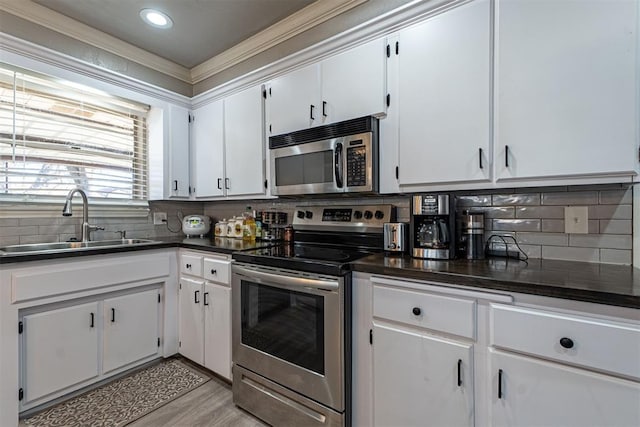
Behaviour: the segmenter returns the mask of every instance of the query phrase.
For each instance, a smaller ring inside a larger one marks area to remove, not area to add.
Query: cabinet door
[[[190,184],[189,179],[189,111],[185,108],[173,105],[169,106],[169,125],[168,152],[169,172],[168,176],[169,194],[169,198],[188,198],[190,194],[189,188]]]
[[[81,383],[98,376],[98,350],[99,328],[98,303],[94,302],[70,307],[24,316],[24,341],[23,346],[24,377],[23,386],[25,394],[24,404],[58,391]]]
[[[256,86],[233,95],[225,99],[225,128],[226,172],[226,191],[228,196],[265,194],[264,182],[264,153],[265,149],[263,121],[263,105],[262,90],[260,86]]]
[[[195,198],[224,196],[224,139],[223,116],[223,100],[218,100],[194,110],[194,120],[192,126],[192,133],[194,190]]]
[[[637,49],[637,0],[554,1],[550,0],[497,1],[496,124],[496,171],[498,180],[537,177],[569,177],[630,174],[637,168]]]
[[[491,350],[490,356],[492,393],[491,397],[490,426],[574,426],[578,427],[595,426],[640,426],[640,384],[562,365]]]
[[[320,100],[319,65],[313,64],[282,76],[271,81],[268,93],[269,131],[269,136],[305,129],[322,123],[322,114]]]
[[[386,61],[385,44],[383,39],[378,39],[331,57],[321,62],[321,69],[322,103],[320,107],[320,118],[323,124],[327,124],[370,115],[378,115],[385,112],[385,65]]]
[[[206,282],[204,286],[204,295],[203,295],[205,331],[204,340],[204,366],[209,369],[227,379],[231,381],[231,289],[227,286],[218,285]]]
[[[399,59],[399,185],[486,181],[491,179],[490,166],[490,61],[491,55],[490,2],[486,0],[476,0],[437,15],[420,24],[400,32]]]
[[[179,301],[179,353],[185,357],[199,364],[203,365],[204,355],[204,350],[203,345],[204,333],[203,312],[202,308],[203,296],[203,282],[184,278],[180,278]]]
[[[407,331],[374,323],[373,344],[374,422],[376,426],[472,426],[474,422],[473,412],[472,355],[472,346]]]
[[[103,319],[104,329],[103,344],[103,373],[105,373],[157,354],[159,350],[159,327],[158,323],[159,315],[158,290],[150,290],[143,292],[104,300],[103,307],[104,314]]]

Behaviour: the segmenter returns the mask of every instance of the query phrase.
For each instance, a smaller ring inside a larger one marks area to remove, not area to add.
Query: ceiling
[[[214,57],[314,2],[316,0],[81,0],[32,0],[38,4],[182,66],[190,69]],[[155,8],[169,15],[174,22],[173,27],[167,30],[153,28],[143,23],[139,16],[139,11],[144,8]]]

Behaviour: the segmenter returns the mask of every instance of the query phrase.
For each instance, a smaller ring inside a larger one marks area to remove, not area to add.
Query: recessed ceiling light
[[[142,9],[140,12],[140,16],[143,21],[149,25],[153,26],[153,27],[165,29],[173,27],[173,21],[169,16],[164,13],[154,9]]]

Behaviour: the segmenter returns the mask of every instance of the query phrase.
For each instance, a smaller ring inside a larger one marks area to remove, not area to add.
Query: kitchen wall
[[[513,236],[530,258],[574,260],[578,261],[623,264],[632,264],[633,215],[632,211],[633,187],[629,185],[602,185],[598,186],[553,187],[465,192],[455,192],[459,213],[466,208],[485,212],[485,240],[491,235]],[[358,198],[288,198],[264,200],[200,202],[176,202],[172,201],[150,202],[150,212],[167,212],[169,225],[153,225],[152,216],[137,218],[101,218],[90,215],[90,223],[105,227],[105,231],[100,231],[93,234],[94,239],[109,239],[120,237],[116,230],[127,230],[127,237],[148,238],[171,236],[182,236],[180,218],[190,214],[207,214],[215,221],[241,214],[249,206],[257,210],[275,210],[287,212],[291,221],[296,206],[355,204],[359,205],[384,203],[396,205],[398,220],[408,222],[410,218],[410,196],[405,195]],[[81,215],[79,209],[74,217],[28,218],[10,218],[0,219],[0,245],[65,241],[80,234]],[[588,234],[564,234],[564,210],[565,206],[588,206]]]
[[[120,237],[116,230],[126,230],[128,238],[153,238],[178,235],[182,236],[180,218],[185,215],[194,214],[202,214],[204,204],[197,202],[150,202],[150,212],[157,211],[166,212],[168,216],[168,225],[154,225],[152,216],[120,218],[116,217],[103,217],[91,215],[91,208],[89,212],[89,224],[105,227],[105,231],[96,231],[92,233],[92,240],[115,239]],[[61,242],[80,237],[82,218],[81,206],[74,206],[74,215],[70,217],[56,216],[52,217],[12,218],[0,218],[0,246],[20,244]],[[60,212],[63,208],[61,203]]]

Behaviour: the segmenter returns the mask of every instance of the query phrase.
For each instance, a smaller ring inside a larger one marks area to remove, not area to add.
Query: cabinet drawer
[[[204,278],[210,281],[229,285],[231,280],[231,261],[227,260],[207,258],[204,258],[203,265],[204,263]]]
[[[201,277],[202,277],[203,267],[203,256],[192,254],[182,254],[181,258],[181,262],[180,271],[185,274],[195,275]]]
[[[540,310],[500,305],[491,305],[491,345],[565,362],[632,377],[640,378],[640,325],[605,320]]]
[[[475,301],[410,290],[400,289],[377,285],[373,287],[373,313],[376,317],[420,327],[439,331],[473,339],[475,335]]]

